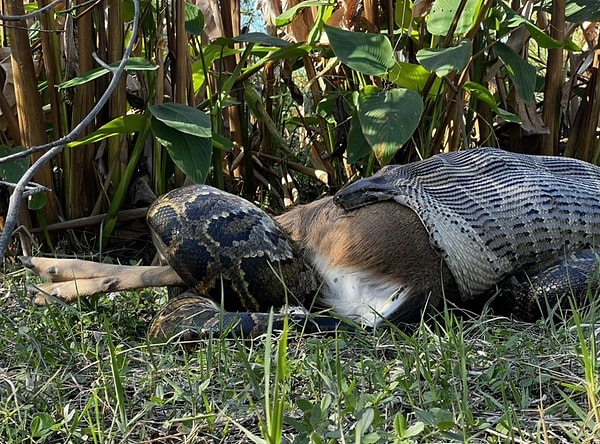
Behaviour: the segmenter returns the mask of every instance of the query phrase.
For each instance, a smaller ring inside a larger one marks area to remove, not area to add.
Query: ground
[[[145,332],[149,320],[166,297],[164,289],[106,295],[71,306],[59,304],[45,308],[32,307],[23,286],[32,280],[16,268],[7,268],[0,281],[0,442],[191,443],[215,442],[416,443],[468,442],[473,443],[585,443],[600,442],[600,410],[598,380],[598,304],[530,325],[487,314],[459,319],[446,310],[434,323],[423,323],[407,334],[392,326],[372,332],[357,332],[323,336],[287,330],[252,341],[218,338],[204,339],[192,349],[180,344],[156,344],[146,341]]]

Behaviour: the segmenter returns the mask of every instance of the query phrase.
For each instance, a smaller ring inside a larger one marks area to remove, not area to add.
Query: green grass
[[[145,338],[146,325],[165,298],[164,292],[152,290],[105,296],[72,306],[33,307],[25,294],[22,274],[6,273],[0,283],[0,442],[173,443],[183,442],[330,443],[428,443],[457,442],[484,443],[591,443],[600,441],[597,306],[558,320],[526,324],[486,315],[472,319],[458,319],[446,311],[436,323],[422,324],[409,334],[390,328],[371,333],[341,333],[332,336],[304,335],[289,329],[251,342],[217,338],[203,340],[193,352],[175,344],[149,344]]]

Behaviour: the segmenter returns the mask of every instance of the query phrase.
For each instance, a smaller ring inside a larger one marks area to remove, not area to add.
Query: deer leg
[[[103,264],[84,260],[20,257],[20,261],[30,270],[44,279],[50,280],[52,282],[37,285],[32,294],[34,303],[38,305],[44,305],[51,302],[51,298],[46,295],[58,298],[66,302],[73,302],[78,298],[100,293],[128,290],[149,287],[186,285],[170,266],[132,266]]]

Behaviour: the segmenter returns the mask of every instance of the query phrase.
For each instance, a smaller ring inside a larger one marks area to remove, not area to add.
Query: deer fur
[[[394,312],[401,317],[389,321],[402,321],[417,318],[427,302],[432,306],[438,306],[440,297],[444,294],[451,296],[457,291],[452,276],[439,255],[431,247],[428,234],[421,221],[414,211],[390,200],[348,211],[338,208],[330,197],[306,205],[298,206],[275,218],[320,276],[323,283],[320,305],[331,307],[341,315],[356,316],[370,326]],[[47,295],[69,302],[97,293],[157,286],[184,285],[178,275],[168,266],[153,267],[110,265],[81,260],[42,258],[21,258],[25,266],[52,283],[40,284],[34,295],[34,303],[44,304],[52,300]],[[364,306],[364,293],[369,295],[369,306]],[[403,310],[395,310],[402,303]]]
[[[170,266],[132,266],[105,264],[89,261],[74,259],[62,259],[38,257],[20,257],[21,263],[35,274],[51,282],[36,285],[32,291],[33,301],[36,305],[44,305],[52,302],[52,298],[57,298],[65,302],[71,303],[80,297],[87,297],[95,294],[144,288],[148,287],[171,286],[180,286],[185,284]]]
[[[306,259],[316,270],[323,280],[322,303],[340,314],[351,317],[356,314],[366,325],[374,325],[383,317],[393,322],[412,321],[420,316],[427,303],[433,307],[439,307],[440,297],[444,295],[453,300],[457,295],[456,284],[440,256],[431,247],[428,234],[421,221],[414,211],[392,201],[385,201],[348,211],[342,209],[334,204],[332,198],[326,198],[315,202],[295,208],[277,218],[283,229],[300,248]],[[352,284],[358,287],[364,282],[372,288],[358,288],[353,293]],[[343,285],[344,278],[350,279],[350,285]],[[369,306],[360,306],[365,303],[367,294]],[[403,310],[395,310],[399,304]],[[389,316],[394,311],[396,317]],[[396,291],[395,297],[389,298]]]

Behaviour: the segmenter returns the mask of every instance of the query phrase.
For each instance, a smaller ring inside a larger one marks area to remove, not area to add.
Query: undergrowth
[[[72,306],[33,307],[25,294],[23,275],[7,273],[0,285],[0,442],[71,443],[205,442],[306,443],[430,443],[453,442],[488,443],[590,443],[600,441],[600,425],[596,305],[560,318],[528,324],[486,315],[467,320],[445,311],[435,323],[422,323],[410,334],[391,327],[371,333],[339,333],[335,335],[306,335],[289,329],[252,341],[208,338],[191,350],[180,344],[152,344],[145,339],[145,329],[153,313],[166,298],[158,291],[127,292],[95,298]]]

